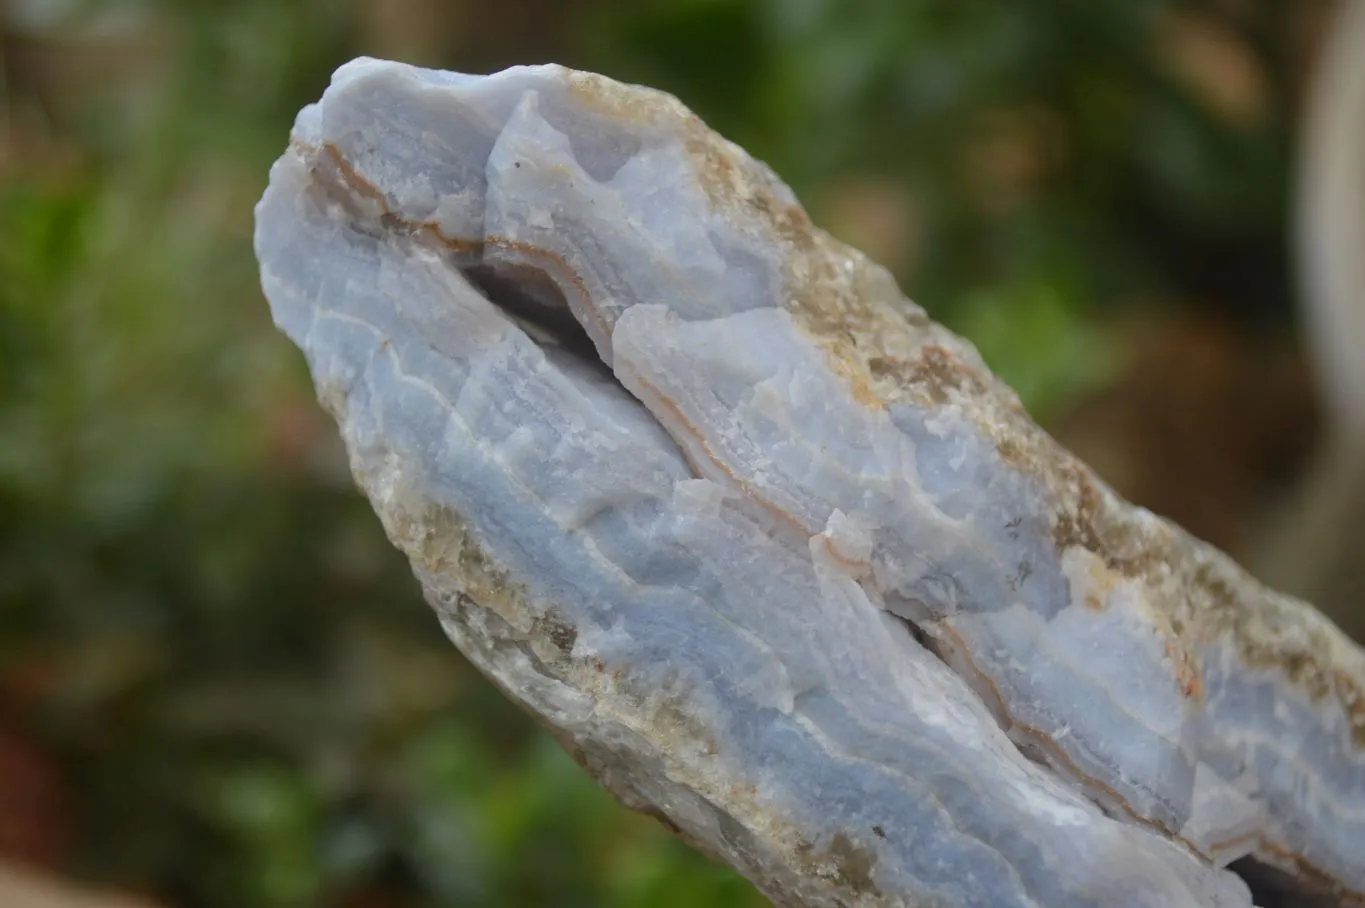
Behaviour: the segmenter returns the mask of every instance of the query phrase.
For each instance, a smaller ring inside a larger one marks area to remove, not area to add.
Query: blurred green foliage
[[[367,506],[352,490],[342,454],[310,391],[300,357],[271,327],[250,251],[251,209],[297,109],[320,93],[332,68],[357,53],[396,55],[469,71],[550,57],[672,90],[722,131],[774,165],[832,230],[870,239],[934,315],[965,332],[1043,417],[1107,377],[1118,350],[1096,316],[1106,308],[1193,297],[1278,320],[1288,311],[1283,234],[1288,143],[1296,76],[1286,49],[1287,4],[1242,4],[1067,0],[731,0],[434,2],[430,0],[113,0],[0,2],[0,719],[53,765],[63,793],[55,859],[68,873],[130,886],[182,906],[757,906],[750,886],[679,845],[651,821],[625,812],[451,650]],[[1257,75],[1242,110],[1170,61],[1167,29],[1200,15],[1242,46]]]

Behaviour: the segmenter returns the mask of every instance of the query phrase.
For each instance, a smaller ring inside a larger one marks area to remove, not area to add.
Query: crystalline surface
[[[662,813],[692,841],[738,865],[781,904],[1249,905],[1244,887],[1216,865],[1249,853],[1340,901],[1365,893],[1365,657],[1309,608],[1261,589],[1224,558],[1115,496],[1033,426],[968,345],[927,321],[881,269],[811,226],[784,184],[665,95],[557,67],[520,68],[478,78],[362,59],[340,69],[322,101],[304,110],[258,210],[256,246],[275,320],[306,352],[320,396],[339,421],[357,478],[416,571],[450,635],[478,666],[534,711],[625,802]]]

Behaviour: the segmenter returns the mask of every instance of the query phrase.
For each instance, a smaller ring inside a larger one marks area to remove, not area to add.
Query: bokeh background
[[[336,65],[360,53],[476,72],[549,59],[668,89],[785,176],[821,224],[892,267],[913,299],[977,344],[1037,417],[1128,495],[1238,554],[1303,468],[1319,432],[1310,373],[1300,352],[1287,214],[1304,86],[1330,4],[1324,0],[497,0],[0,0],[0,869],[69,880],[143,904],[211,908],[486,906],[761,906],[750,886],[675,842],[652,821],[623,811],[447,645],[405,565],[351,485],[334,430],[314,401],[300,354],[273,329],[251,257],[252,208],[298,108],[319,95]]]

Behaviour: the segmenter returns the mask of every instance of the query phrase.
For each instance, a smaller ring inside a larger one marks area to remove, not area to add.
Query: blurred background
[[[619,807],[447,645],[405,565],[352,487],[333,427],[314,401],[300,354],[273,329],[251,255],[252,210],[297,109],[320,94],[335,66],[359,53],[476,72],[549,59],[668,89],[789,181],[820,224],[893,268],[911,297],[976,344],[1043,423],[1127,495],[1244,558],[1311,463],[1325,428],[1301,335],[1290,231],[1296,137],[1315,51],[1334,4],[1325,0],[638,0],[222,0],[0,0],[0,905],[404,908],[422,906],[762,906],[752,888]]]

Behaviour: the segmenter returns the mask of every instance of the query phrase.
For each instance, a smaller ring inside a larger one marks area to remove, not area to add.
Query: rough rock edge
[[[1037,482],[1049,502],[1058,552],[1077,544],[1100,557],[1115,577],[1138,581],[1148,589],[1154,625],[1166,631],[1174,666],[1189,677],[1188,696],[1200,697],[1198,649],[1212,643],[1230,643],[1246,666],[1276,672],[1315,703],[1335,698],[1351,724],[1353,743],[1365,749],[1365,655],[1309,604],[1269,591],[1223,554],[1146,511],[1124,502],[1087,467],[1033,424],[1014,393],[990,372],[972,345],[937,325],[903,296],[887,271],[817,228],[770,170],[718,135],[671,95],[586,73],[562,70],[582,101],[619,117],[680,128],[713,205],[761,227],[769,243],[786,251],[789,312],[826,352],[832,369],[849,383],[856,399],[873,408],[904,401],[959,411],[992,438],[1003,461]],[[449,513],[433,514],[420,499],[403,495],[405,470],[391,459],[385,477],[355,472],[395,544],[408,555],[448,634],[509,696],[550,727],[560,741],[627,806],[654,814],[700,850],[718,855],[706,842],[724,841],[727,861],[776,890],[765,892],[781,905],[894,904],[854,884],[862,863],[853,844],[837,842],[819,853],[791,829],[776,829],[741,792],[708,790],[708,782],[669,755],[681,745],[707,747],[694,728],[641,725],[638,713],[605,715],[601,705],[640,702],[640,694],[613,688],[613,679],[588,675],[553,643],[561,625],[527,605]],[[599,693],[582,713],[566,714],[565,701],[588,690]],[[675,806],[681,828],[649,806],[662,800]],[[1287,867],[1310,878],[1314,870],[1285,855]],[[384,198],[377,188],[351,185],[372,200]],[[332,395],[328,405],[345,431],[346,421]],[[431,225],[411,225],[430,229],[446,244],[459,244]],[[334,148],[327,148],[338,166],[349,170]],[[508,645],[522,652],[508,659]]]

